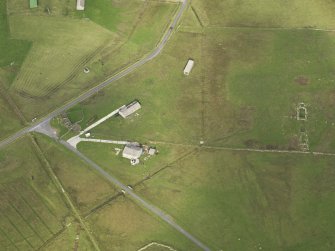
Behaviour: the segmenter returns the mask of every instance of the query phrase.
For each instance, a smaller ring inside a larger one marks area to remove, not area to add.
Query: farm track
[[[70,207],[74,215],[79,221],[81,225],[87,234],[94,247],[97,251],[101,250],[100,249],[95,239],[90,231],[86,225],[79,212],[76,208],[67,192],[65,190],[62,184],[59,179],[54,172],[49,162],[45,156],[39,145],[37,143],[34,137],[30,135],[31,140],[34,147],[37,151],[39,156],[40,156],[41,160],[44,164],[47,173],[49,174],[52,181],[58,189],[59,191],[63,196],[66,202]]]
[[[272,27],[248,26],[214,26],[208,25],[210,26],[206,26],[206,29],[232,29],[230,30],[237,29],[246,29],[265,30],[263,31],[270,30],[268,31],[275,30],[300,31],[306,30],[315,31],[334,32],[335,32],[335,29],[324,29],[320,28],[304,27]]]
[[[242,148],[226,147],[222,146],[204,145],[193,144],[181,143],[177,143],[165,141],[157,141],[149,140],[149,143],[156,144],[161,144],[178,146],[191,147],[195,147],[205,149],[209,149],[224,150],[231,151],[250,152],[271,153],[291,154],[295,154],[308,155],[308,154],[312,155],[335,156],[335,153],[328,152],[308,151],[288,150],[270,150],[264,149],[246,148]]]
[[[2,83],[0,81],[0,96],[2,96],[5,101],[6,101],[9,106],[21,121],[22,125],[25,125],[27,121],[26,120],[26,119],[10,95],[4,88]]]

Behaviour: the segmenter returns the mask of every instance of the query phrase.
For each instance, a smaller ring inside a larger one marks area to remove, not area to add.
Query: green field
[[[5,91],[8,86],[8,82],[13,80],[13,79],[19,70],[22,63],[27,53],[31,46],[31,43],[27,41],[11,39],[9,32],[9,28],[6,10],[6,1],[2,1],[0,4],[0,56],[0,109],[1,113],[0,118],[0,123],[1,137],[5,137],[18,130],[22,127],[22,125],[16,115],[13,111],[8,103],[8,97],[6,91]]]
[[[181,143],[187,142],[189,143],[198,144],[201,139],[201,130],[202,124],[200,115],[202,110],[201,103],[201,87],[202,66],[200,63],[196,65],[191,75],[187,79],[183,75],[182,70],[190,56],[199,62],[201,57],[201,46],[202,36],[195,34],[182,34],[178,33],[168,46],[159,59],[149,63],[137,71],[105,89],[100,93],[75,107],[68,112],[71,118],[71,114],[76,114],[72,118],[76,122],[81,114],[79,111],[83,112],[84,118],[80,124],[84,129],[93,118],[97,119],[106,115],[115,109],[137,98],[142,104],[142,108],[139,112],[139,116],[126,120],[119,117],[114,117],[102,124],[92,130],[92,132],[96,137],[117,140],[135,140],[143,142],[164,140]],[[192,39],[192,48],[187,46]]]
[[[74,250],[76,246],[78,251],[90,251],[95,250],[88,238],[86,233],[77,225],[79,224],[72,224],[67,229],[58,236],[51,242],[44,246],[41,250],[49,251],[70,250]],[[77,240],[77,236],[79,236],[79,239]]]
[[[129,161],[116,153],[120,145],[81,142],[77,149],[127,186],[131,185],[136,193],[171,216],[176,222],[213,250],[329,251],[335,249],[334,228],[335,185],[334,156],[307,153],[313,151],[335,154],[335,116],[333,110],[335,102],[335,68],[334,3],[328,0],[312,1],[292,0],[284,3],[279,1],[193,0],[190,7],[160,56],[66,112],[72,122],[78,122],[83,129],[122,105],[138,99],[143,107],[127,120],[117,115],[90,131],[92,138],[135,141],[158,148],[159,154],[151,157],[143,156],[139,165],[131,166]],[[76,12],[74,2],[63,0],[40,0],[38,8],[31,10],[16,0],[0,4],[1,15],[0,34],[0,99],[0,138],[22,127],[25,121],[19,122],[17,112],[9,97],[13,99],[28,121],[46,114],[65,102],[102,81],[148,53],[155,47],[166,30],[179,4],[171,2],[151,1],[87,0],[85,12]],[[33,135],[43,154],[38,151],[28,136],[0,151],[0,249],[87,250],[93,250],[89,237],[91,232],[102,250],[137,250],[152,242],[162,243],[178,250],[197,250],[187,239],[138,205],[58,142],[38,134]],[[64,198],[51,180],[45,165],[44,156],[89,229],[86,233],[69,210]],[[195,65],[189,77],[182,73],[188,59],[195,59]],[[52,123],[65,139],[74,133],[67,134],[55,118]],[[160,247],[150,247],[145,250],[168,250]],[[89,67],[90,74],[82,73],[85,66]]]
[[[11,91],[32,99],[37,98],[49,98],[57,89],[66,87],[73,77],[76,72],[82,72],[85,65],[91,58],[103,48],[105,43],[117,39],[115,34],[110,33],[93,23],[85,20],[69,20],[57,17],[49,18],[41,16],[24,16],[18,15],[10,18],[12,36],[16,38],[33,41],[33,46],[26,59],[19,73],[11,86]]]
[[[28,41],[19,40],[15,39],[11,39],[9,32],[9,27],[6,10],[7,6],[6,1],[2,1],[0,4],[0,21],[1,19],[0,26],[0,56],[1,54],[0,63],[0,67],[7,67],[13,62],[16,67],[20,65],[24,59],[26,54],[29,49],[31,45]]]
[[[250,30],[238,31],[227,31],[221,34],[216,30],[210,30],[208,34],[206,55],[215,55],[205,62],[212,67],[206,68],[205,79],[206,83],[205,108],[206,137],[209,144],[274,149],[300,149],[299,135],[301,131],[307,132],[311,150],[332,151],[334,147],[333,135],[334,131],[334,118],[332,111],[334,84],[332,69],[335,65],[334,49],[333,44],[335,38],[332,33],[328,33],[316,31],[259,31]],[[305,103],[309,114],[307,121],[297,121],[296,110],[300,102]],[[223,52],[217,57],[219,51]]]
[[[211,1],[201,0],[192,0],[192,5],[205,26],[224,26],[265,27],[277,27],[294,28],[298,27],[302,28],[307,27],[316,28],[331,29],[335,29],[335,18],[332,11],[335,6],[335,2],[326,0],[312,1],[297,0],[285,1],[253,0],[247,0],[243,1],[235,0],[215,0]]]
[[[139,193],[170,214],[187,229],[210,246],[214,250],[256,250],[260,247],[264,250],[332,250],[335,246],[333,231],[335,227],[332,217],[335,200],[333,158],[280,154],[266,154],[209,150],[202,150],[170,167],[145,183]]]
[[[49,160],[50,164],[66,190],[70,195],[72,200],[83,215],[86,215],[93,208],[97,205],[112,197],[119,192],[114,186],[104,179],[99,174],[95,172],[85,163],[77,159],[73,153],[67,151],[66,148],[60,145],[44,136],[38,135],[37,137],[38,143],[47,159]]]
[[[320,151],[330,151],[334,148],[333,131],[335,119],[332,112],[334,82],[332,69],[335,65],[333,44],[334,34],[317,31],[255,31],[251,29],[222,31],[210,28],[205,34],[185,33],[178,33],[161,58],[143,67],[141,71],[137,72],[106,89],[98,95],[71,109],[68,115],[75,121],[79,121],[78,115],[85,114],[81,124],[83,128],[87,127],[88,122],[103,116],[118,107],[135,99],[141,100],[142,108],[138,116],[124,121],[121,117],[114,117],[91,131],[96,137],[115,140],[162,141],[197,144],[203,139],[207,145],[269,149],[300,150],[300,134],[302,130],[307,133],[310,149]],[[188,57],[196,59],[196,65],[191,75],[185,79],[181,72]],[[305,103],[309,114],[307,121],[297,121],[296,110],[300,102]],[[192,40],[192,48],[185,49],[189,40]],[[157,70],[152,71],[153,64]]]
[[[298,154],[266,153],[253,153],[216,150],[210,147],[222,147],[275,150],[302,150],[301,139],[307,136],[310,149],[314,151],[334,152],[334,118],[332,111],[333,98],[334,36],[331,32],[307,30],[270,30],[246,28],[240,29],[200,28],[198,19],[187,12],[188,21],[172,39],[160,57],[81,104],[67,111],[71,121],[82,119],[82,129],[120,106],[138,98],[143,106],[138,115],[125,120],[116,116],[90,131],[94,138],[137,141],[149,145],[154,141],[162,153],[133,168],[127,160],[115,155],[115,146],[95,143],[80,143],[78,149],[126,184],[136,184],[163,167],[162,171],[135,187],[136,191],[167,212],[179,223],[214,250],[253,250],[261,248],[268,250],[330,250],[334,248],[332,209],[334,205],[334,173],[332,169],[333,157]],[[183,76],[182,71],[188,58],[194,58],[196,63],[190,77]],[[307,121],[297,121],[297,106],[303,102],[308,110]],[[200,140],[204,140],[205,149],[198,148]],[[179,158],[188,151],[192,154]]]
[[[194,147],[172,147],[160,144],[153,144],[151,145],[157,147],[159,154],[146,159],[142,158],[142,163],[138,166],[131,166],[129,160],[122,158],[121,153],[117,156],[116,153],[115,148],[123,148],[123,146],[117,145],[83,142],[78,145],[78,149],[102,167],[108,172],[117,177],[121,181],[126,184],[133,185],[138,183],[146,179],[170,165],[176,160],[187,156],[194,151]]]
[[[117,199],[109,206],[104,208],[100,211],[89,218],[88,221],[97,239],[101,244],[101,249],[104,250],[111,250],[110,249],[123,251],[124,250],[137,250],[152,242],[158,242],[169,246],[177,250],[200,250],[190,242],[190,241],[170,227],[159,221],[130,200],[122,197]],[[159,249],[153,249],[158,251]]]
[[[26,119],[30,121],[36,117],[42,116],[58,107],[89,88],[99,83],[152,50],[161,38],[178,5],[173,3],[145,2],[137,0],[127,1],[100,1],[88,2],[85,12],[76,12],[74,3],[64,0],[40,0],[38,8],[29,9],[29,4],[22,4],[21,1],[9,1],[6,9],[6,1],[0,4],[1,16],[0,35],[0,83],[4,89],[4,94],[12,97]],[[0,135],[2,139],[22,126],[13,115],[1,117],[3,127]],[[13,113],[4,102],[3,114]],[[90,69],[90,73],[86,74],[82,71],[87,65]],[[109,15],[111,10],[116,15]]]
[[[71,214],[58,191],[45,170],[40,158],[35,151],[28,137],[27,137],[0,151],[0,171],[1,175],[0,182],[0,198],[1,196],[0,211],[1,216],[0,225],[0,230],[1,234],[0,245],[0,250],[35,250],[42,246],[64,228],[66,220]]]

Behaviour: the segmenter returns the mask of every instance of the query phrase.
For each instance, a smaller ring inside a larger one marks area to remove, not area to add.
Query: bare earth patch
[[[301,76],[297,76],[299,77],[296,77],[294,81],[298,84],[303,86],[308,85],[310,81],[309,80],[307,77]]]

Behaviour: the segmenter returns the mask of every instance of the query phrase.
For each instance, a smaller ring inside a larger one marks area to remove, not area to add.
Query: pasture
[[[142,188],[136,188],[137,192],[144,196],[151,202],[169,213],[183,226],[198,238],[202,240],[214,250],[296,250],[325,250],[332,250],[335,246],[333,231],[335,227],[332,217],[335,204],[335,194],[334,185],[335,173],[333,167],[334,157],[316,157],[308,155],[273,154],[234,152],[208,149],[204,149],[176,163],[143,184]]]
[[[41,247],[55,236],[64,228],[65,221],[71,214],[59,193],[46,172],[41,161],[35,152],[28,138],[23,138],[5,149],[0,151],[0,171],[1,175],[0,182],[0,198],[1,196],[0,211],[1,216],[0,225],[0,230],[1,234],[0,247],[1,250],[35,250]]]
[[[190,154],[195,149],[192,147],[174,147],[158,144],[153,145],[157,147],[159,154],[145,160],[141,157],[141,163],[137,166],[131,166],[129,160],[122,158],[122,153],[116,154],[115,148],[123,149],[123,146],[118,145],[94,143],[90,142],[82,142],[77,145],[79,150],[102,167],[107,171],[124,183],[133,186],[141,182],[157,172],[159,172],[163,170],[177,159],[182,158]]]
[[[0,68],[6,67],[7,69],[10,65],[13,66],[20,66],[25,57],[25,56],[31,45],[31,43],[27,41],[22,40],[12,39],[11,38],[9,30],[9,23],[7,17],[7,1],[2,1],[0,4],[0,21],[1,19],[0,28],[0,56],[1,54],[0,63]],[[11,65],[12,61],[15,63]]]
[[[0,56],[0,109],[0,137],[2,138],[8,136],[12,133],[20,129],[22,125],[17,117],[11,108],[10,104],[8,102],[8,97],[6,91],[5,91],[8,86],[8,82],[12,81],[19,69],[31,45],[31,43],[27,41],[11,39],[9,31],[9,27],[6,10],[6,1],[1,1],[0,6]]]
[[[41,250],[50,251],[69,250],[90,251],[95,250],[87,236],[86,232],[83,231],[77,223],[73,223],[75,224],[72,224],[68,227],[61,233],[51,242],[47,243]]]
[[[188,30],[197,20],[189,16],[188,23],[172,38],[161,56],[127,77],[112,85],[88,100],[68,111],[73,120],[78,120],[78,114],[85,114],[81,123],[84,127],[118,107],[135,99],[141,102],[142,108],[137,115],[125,120],[120,117],[115,117],[93,129],[92,134],[95,138],[138,141],[144,144],[159,140],[163,153],[155,157],[161,165],[150,165],[150,161],[133,168],[128,161],[116,156],[112,145],[81,143],[78,149],[124,182],[131,183],[162,167],[168,167],[135,187],[136,191],[167,212],[179,223],[213,249],[244,250],[264,249],[269,250],[330,250],[334,248],[332,209],[334,205],[334,186],[333,157],[319,156],[307,154],[255,153],[242,152],[213,149],[219,147],[277,150],[302,150],[301,145],[308,137],[309,150],[334,152],[334,117],[332,111],[334,99],[334,33],[309,30],[273,30],[248,28],[224,29],[220,27],[210,27],[200,31]],[[188,77],[183,76],[182,71],[189,56],[195,59],[195,67]],[[307,120],[299,120],[299,106],[303,102],[308,112]],[[184,158],[172,153],[179,151],[177,146],[169,143],[178,144],[180,148],[192,152]],[[204,146],[199,148],[200,139],[205,141]]]
[[[333,139],[335,118],[332,112],[334,87],[335,81],[333,71],[335,64],[335,49],[334,44],[335,38],[333,33],[303,30],[299,31],[263,31],[251,29],[239,30],[227,30],[223,31],[215,29],[207,30],[206,55],[213,55],[204,59],[204,63],[209,66],[205,71],[205,120],[205,137],[208,144],[225,146],[276,149],[301,150],[300,136],[302,132],[308,135],[310,149],[320,151],[334,151],[334,143]],[[308,117],[305,121],[297,121],[297,108],[301,102],[307,105]]]
[[[32,48],[26,58],[19,73],[12,82],[8,80],[6,85],[10,87],[9,91],[28,120],[44,115],[85,90],[99,83],[132,62],[136,61],[146,53],[153,49],[167,28],[167,24],[177,7],[177,4],[172,4],[152,2],[144,2],[135,0],[125,2],[113,1],[108,3],[101,1],[87,6],[86,12],[68,17],[60,13],[55,15],[41,14],[32,10],[26,10],[30,13],[15,11],[10,16],[11,37],[19,39],[25,39],[33,42]],[[103,9],[104,5],[118,13],[114,15],[106,15]],[[83,72],[85,65],[91,69],[89,75]]]
[[[0,117],[0,130],[1,130],[0,134],[0,138],[3,138],[12,134],[16,132],[21,129],[23,125],[20,121],[16,114],[14,113],[6,99],[5,92],[4,94],[3,88],[1,85],[1,80],[0,82],[0,112],[1,110]]]
[[[105,89],[93,97],[71,109],[68,112],[71,119],[71,114],[78,114],[73,117],[73,121],[77,120],[82,111],[84,118],[80,123],[84,129],[92,118],[97,120],[115,109],[136,99],[140,101],[142,105],[142,109],[138,112],[140,116],[133,116],[132,118],[125,120],[120,117],[114,117],[93,129],[92,132],[96,137],[101,138],[119,140],[133,140],[141,142],[158,141],[168,141],[178,143],[189,143],[198,144],[201,139],[202,122],[201,117],[201,92],[202,64],[200,63],[202,35],[192,34],[177,33],[171,42],[163,52],[162,56],[152,62],[150,62],[137,71]],[[187,78],[183,75],[182,71],[190,55],[194,58],[196,63],[191,75]],[[192,47],[187,46],[192,39]]]
[[[265,149],[302,150],[301,134],[307,135],[309,149],[317,151],[333,151],[335,143],[333,139],[335,119],[332,112],[332,105],[334,101],[335,81],[332,69],[335,67],[334,46],[335,37],[332,33],[306,30],[296,31],[271,31],[248,29],[232,29],[226,30],[211,28],[202,33],[181,32],[175,35],[160,58],[144,66],[138,71],[107,88],[83,103],[71,109],[67,114],[78,122],[78,115],[85,114],[81,124],[84,127],[118,107],[135,99],[139,99],[143,106],[138,115],[126,120],[116,116],[93,129],[92,133],[101,138],[119,140],[135,140],[140,142],[157,141],[198,144],[202,140],[209,145]],[[296,114],[297,108],[301,102],[305,103],[309,115],[306,121],[298,121]],[[183,76],[182,70],[189,57],[195,58],[196,65],[189,77]],[[187,46],[192,39],[192,46]]]
[[[66,88],[68,83],[72,80],[74,73],[82,72],[85,65],[104,45],[108,41],[116,39],[116,36],[90,21],[82,20],[60,18],[56,17],[48,18],[41,16],[24,16],[19,15],[10,17],[11,35],[16,38],[33,41],[33,46],[22,66],[20,71],[11,86],[11,92],[17,93],[25,97],[45,99],[52,95],[53,92],[59,88]]]
[[[93,233],[101,245],[101,250],[109,250],[112,243],[113,250],[137,250],[152,242],[162,243],[178,250],[198,250],[196,246],[182,235],[165,223],[163,223],[156,218],[149,214],[140,207],[130,200],[124,197],[120,197],[107,206],[88,218],[88,222],[92,229]]]
[[[43,135],[36,135],[39,144],[45,156],[49,161],[51,166],[66,190],[70,195],[72,200],[81,213],[85,215],[94,207],[118,193],[117,189],[92,169],[84,162],[76,158],[76,155],[66,150],[66,148]]]
[[[192,5],[202,21],[206,26],[247,27],[268,27],[303,28],[310,27],[308,28],[335,29],[335,18],[332,11],[335,6],[335,2],[326,0],[314,1],[295,0],[287,1],[251,0],[242,1],[234,0],[215,0],[213,1],[199,0],[192,1]]]

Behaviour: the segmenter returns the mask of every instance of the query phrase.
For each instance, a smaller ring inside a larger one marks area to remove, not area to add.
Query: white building
[[[194,60],[189,59],[184,69],[184,75],[189,75],[194,65]]]
[[[131,160],[136,159],[134,160],[139,159],[143,152],[143,148],[138,145],[133,144],[135,145],[128,144],[130,145],[126,145],[122,153],[122,157],[123,157]]]
[[[120,116],[123,116],[121,117],[126,118],[141,108],[141,106],[139,102],[137,101],[135,101],[126,106],[121,107],[119,111]]]
[[[85,8],[85,0],[77,0],[77,5],[76,9],[79,10],[84,10]]]

